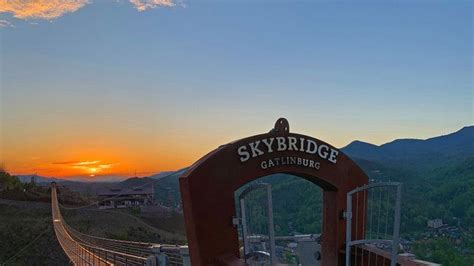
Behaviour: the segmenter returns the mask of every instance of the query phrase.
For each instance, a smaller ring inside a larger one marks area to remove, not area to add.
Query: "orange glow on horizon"
[[[43,126],[40,119],[30,120],[28,126],[16,128],[13,120],[6,124],[8,130],[3,131],[0,164],[3,163],[6,170],[15,175],[36,173],[41,176],[66,179],[80,177],[96,180],[112,177],[149,176],[164,171],[178,170],[191,165],[204,155],[221,145],[244,137],[268,131],[273,125],[269,122],[254,124],[246,124],[228,125],[224,123],[204,124],[183,123],[171,124],[145,124],[133,127],[133,120],[126,120],[128,123],[120,123],[113,119],[109,121],[89,120],[83,117],[76,117],[75,119],[59,120],[54,123],[44,121],[49,126]],[[354,139],[360,139],[374,143],[383,143],[397,138],[400,133],[395,130],[388,133],[381,131],[364,137],[362,132],[349,133],[335,130],[320,131],[309,128],[302,122],[296,121],[292,131],[312,136],[316,136],[320,139],[341,148]],[[427,132],[425,136],[435,136],[436,132]],[[418,136],[413,133],[405,136]]]
[[[104,160],[97,160],[92,163],[87,163],[92,161],[85,160],[83,161],[69,161],[48,163],[36,162],[33,165],[19,164],[14,169],[13,164],[6,164],[6,170],[15,175],[32,174],[34,173],[41,176],[50,177],[62,178],[66,179],[76,177],[87,177],[100,179],[101,177],[112,176],[149,176],[163,171],[176,170],[189,165],[185,163],[181,164],[177,163],[169,164],[172,167],[158,167],[152,168],[144,162],[143,166],[133,164],[129,162],[120,163],[118,162],[111,162]]]
[[[177,170],[190,165],[206,153],[206,149],[190,151],[191,150],[184,151],[184,147],[171,152],[171,144],[167,144],[168,147],[159,149],[146,149],[139,147],[134,150],[124,147],[111,148],[110,150],[101,149],[91,150],[84,148],[71,149],[66,151],[44,151],[44,156],[38,155],[38,151],[33,148],[30,150],[7,149],[4,158],[9,159],[4,161],[6,170],[13,174],[20,175],[32,174],[35,173],[40,176],[60,178],[64,179],[80,177],[84,177],[93,178],[99,180],[104,177],[117,176],[115,177],[140,176],[149,176],[164,171]],[[208,150],[213,149],[211,145]]]
[[[82,127],[80,123],[69,125],[67,121],[61,124],[57,123],[47,127],[37,126],[36,130],[6,131],[3,140],[3,162],[6,170],[13,174],[23,175],[36,173],[41,176],[60,178],[64,179],[77,177],[92,178],[99,180],[104,177],[117,176],[117,177],[148,176],[164,171],[178,170],[189,166],[203,156],[223,143],[226,143],[238,138],[238,134],[232,132],[235,136],[228,134],[215,134],[215,132],[201,132],[198,137],[194,135],[194,130],[172,129],[158,131],[153,128],[146,130],[137,130],[132,127],[106,129],[104,125],[91,125],[96,129],[92,131]]]

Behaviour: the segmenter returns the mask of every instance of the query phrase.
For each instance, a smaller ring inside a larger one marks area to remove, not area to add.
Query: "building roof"
[[[134,188],[130,189],[126,188],[115,188],[111,189],[107,189],[99,190],[97,194],[99,195],[97,196],[110,196],[129,195],[142,195],[153,194],[152,188]]]

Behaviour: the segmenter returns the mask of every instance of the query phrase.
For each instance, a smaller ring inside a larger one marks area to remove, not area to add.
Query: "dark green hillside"
[[[275,174],[260,179],[255,182],[272,183],[272,190],[275,230],[276,235],[291,235],[297,233],[303,233],[305,234],[321,232],[322,209],[322,190],[316,185],[300,177],[284,174]],[[251,226],[258,227],[265,227],[266,217],[265,211],[260,206],[266,204],[266,194],[260,190],[252,193],[246,199],[251,221]],[[241,193],[238,190],[237,194]]]
[[[15,176],[13,176],[3,170],[0,169],[0,191],[2,191],[13,190],[22,188],[22,184],[19,179]]]
[[[23,204],[15,204],[18,202],[8,202],[0,200],[0,265],[66,265],[69,263],[57,241],[54,233],[51,216],[51,209],[50,204],[46,203],[28,202],[19,202]]]
[[[152,182],[156,180],[153,179],[148,177],[131,177],[133,178],[129,178],[119,183],[119,186],[122,188],[129,188],[142,187],[146,187],[150,186],[151,187]]]
[[[0,170],[0,199],[20,200],[25,201],[38,201],[49,202],[50,200],[49,187],[44,187],[36,186],[35,184],[27,183],[23,183],[15,176],[9,174],[9,173]]]
[[[373,161],[404,168],[410,167],[414,170],[427,170],[438,166],[436,165],[448,162],[454,163],[465,158],[474,156],[474,126],[467,126],[453,133],[447,135],[431,138],[425,140],[413,139],[399,139],[379,146],[359,141],[355,141],[343,148],[341,150],[351,157]]]
[[[447,164],[434,169],[426,175],[420,178],[420,183],[425,184],[426,197],[426,201],[435,206],[432,210],[425,211],[428,213],[437,213],[444,216],[448,221],[452,221],[453,216],[461,220],[461,226],[468,228],[474,228],[474,156],[455,163]]]
[[[428,219],[441,218],[447,222],[453,222],[453,216],[460,220],[462,225],[466,227],[474,227],[474,206],[474,183],[474,157],[454,161],[452,160],[439,165],[440,166],[423,170],[411,168],[400,168],[383,164],[360,159],[355,160],[364,170],[368,174],[370,178],[379,181],[399,181],[403,183],[403,199],[402,203],[403,209],[402,228],[402,232],[407,234],[426,228],[426,223]]]

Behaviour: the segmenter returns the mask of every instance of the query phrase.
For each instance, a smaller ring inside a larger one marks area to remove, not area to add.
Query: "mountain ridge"
[[[459,130],[445,135],[437,136],[425,139],[396,139],[390,142],[381,145],[377,145],[357,140],[340,149],[352,159],[359,158],[374,161],[387,163],[410,164],[417,163],[423,166],[431,166],[442,161],[465,157],[474,156],[474,126],[465,126]]]

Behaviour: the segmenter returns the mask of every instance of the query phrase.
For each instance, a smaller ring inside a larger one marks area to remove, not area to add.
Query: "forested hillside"
[[[342,150],[356,161],[373,180],[380,181],[386,181],[390,180],[403,182],[403,209],[402,226],[403,232],[408,234],[426,228],[427,219],[441,218],[446,222],[452,224],[460,223],[463,228],[474,228],[474,169],[474,126],[469,126],[451,134],[424,140],[403,139],[394,141],[380,146],[358,142],[353,142]]]
[[[453,163],[474,156],[474,126],[467,126],[453,133],[424,140],[416,139],[398,139],[388,143],[379,146],[359,141],[355,141],[341,149],[353,159],[361,159],[381,163],[387,166],[393,166],[405,168],[409,167],[411,171],[423,171],[434,168],[439,164],[443,165],[448,162]]]

